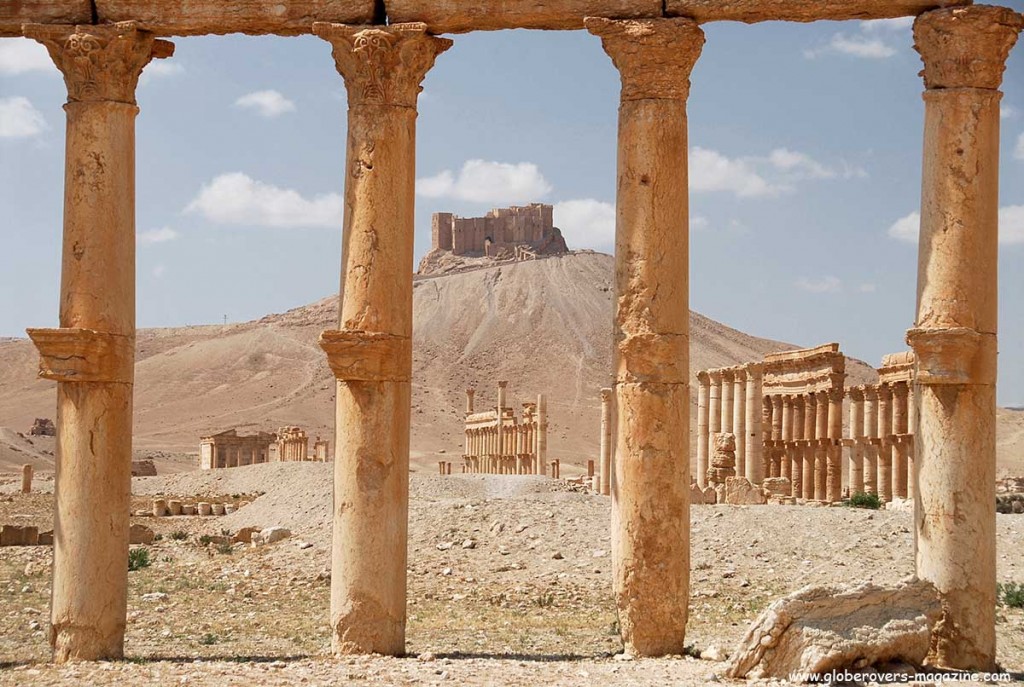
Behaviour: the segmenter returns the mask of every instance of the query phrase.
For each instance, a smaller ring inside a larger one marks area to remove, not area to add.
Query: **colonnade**
[[[790,480],[793,497],[832,502],[842,498],[842,417],[843,389],[839,388],[802,394],[777,394],[763,396],[762,404],[765,421],[772,428],[770,438],[765,440],[766,475],[770,477],[784,477]]]
[[[764,476],[763,456],[764,434],[762,427],[763,415],[761,408],[762,388],[762,365],[758,362],[740,366],[707,370],[698,373],[697,465],[696,476],[698,484],[704,489],[708,484],[707,476],[713,434],[720,432],[732,432],[736,438],[736,475],[745,477],[753,483],[760,483]]]
[[[894,498],[913,498],[914,482],[912,478],[914,436],[910,431],[915,425],[912,385],[907,381],[847,388],[849,403],[849,437],[842,442],[848,447],[849,494],[860,492],[877,494],[883,501],[890,501]]]
[[[499,474],[547,474],[546,465],[547,404],[545,394],[538,395],[536,403],[523,403],[522,421],[516,418],[514,409],[506,405],[507,381],[498,381],[498,406],[478,414],[474,409],[475,389],[466,389],[467,399],[464,436],[463,472]]]
[[[1021,15],[1003,7],[970,6],[927,11],[915,21],[915,42],[925,64],[926,108],[917,316],[907,340],[917,353],[916,566],[918,576],[934,583],[943,600],[930,661],[939,666],[988,670],[995,667],[995,411],[999,90],[1005,60],[1022,26]],[[42,42],[64,75],[68,91],[64,226],[60,329],[29,330],[41,356],[41,375],[58,382],[56,520],[50,635],[56,661],[122,657],[125,626],[135,320],[134,149],[135,90],[142,68],[154,57],[170,57],[173,47],[132,23],[95,26],[27,25],[23,33]],[[409,447],[416,109],[421,80],[451,41],[430,35],[422,23],[361,26],[317,23],[311,30],[332,44],[335,63],[349,92],[341,298],[337,330],[323,332],[320,342],[337,380],[331,610],[334,652],[403,654],[405,650]],[[705,40],[699,25],[691,19],[587,20],[585,28],[598,36],[621,76],[616,207],[615,395],[617,408],[612,527],[613,582],[622,639],[630,654],[683,654],[689,595],[689,356],[687,103],[691,73]],[[725,422],[720,410],[708,422]]]

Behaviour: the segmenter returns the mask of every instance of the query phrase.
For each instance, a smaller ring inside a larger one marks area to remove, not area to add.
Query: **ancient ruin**
[[[29,436],[56,436],[56,428],[52,420],[48,418],[35,418],[32,426],[29,431]]]
[[[546,447],[547,419],[546,400],[543,394],[538,395],[536,402],[523,402],[521,418],[516,417],[515,408],[507,405],[506,395],[507,381],[498,381],[497,406],[481,412],[475,411],[475,389],[467,389],[466,396],[464,457],[462,471],[469,473],[514,474],[547,474]],[[557,477],[556,470],[552,470],[552,477]]]
[[[1016,11],[955,0],[767,0],[758,3],[697,0],[610,0],[488,4],[473,0],[348,0],[326,3],[175,3],[152,0],[55,3],[29,0],[0,5],[0,35],[29,36],[44,44],[68,86],[60,328],[28,330],[40,354],[40,376],[58,383],[58,454],[50,640],[56,661],[120,658],[124,653],[135,339],[135,96],[140,73],[153,58],[171,58],[174,46],[159,36],[232,33],[314,34],[329,42],[349,96],[341,300],[337,329],[324,332],[320,341],[337,382],[336,462],[331,614],[334,650],[339,653],[405,653],[412,284],[417,97],[425,74],[452,42],[435,33],[504,28],[586,29],[598,37],[621,77],[616,198],[615,434],[612,545],[614,590],[625,651],[649,656],[684,653],[689,595],[689,277],[687,121],[690,75],[706,40],[699,24],[712,21],[819,20],[915,16],[914,43],[924,62],[925,113],[917,314],[907,337],[914,354],[916,575],[934,584],[942,603],[928,661],[943,667],[985,670],[995,667],[995,395],[997,336],[997,233],[1000,87],[1004,65],[1024,22]],[[825,421],[819,424],[821,397],[815,397],[814,449],[825,449],[825,495],[835,495],[834,455],[837,399],[825,395]],[[791,473],[796,441],[807,442],[809,389],[802,391],[805,431],[798,436],[791,403],[777,409],[790,424],[774,438]],[[544,466],[543,431],[537,457]]]
[[[313,454],[309,454],[309,437],[301,427],[287,426],[278,429],[276,433],[259,432],[254,435],[239,435],[235,428],[201,438],[200,445],[200,468],[205,470],[235,467],[270,462],[284,462],[313,460],[323,462],[330,461],[329,441],[316,437]]]
[[[276,434],[276,441],[274,447],[275,459],[282,462],[299,461],[309,460],[309,439],[307,433],[299,427],[293,426],[287,426],[279,429]]]

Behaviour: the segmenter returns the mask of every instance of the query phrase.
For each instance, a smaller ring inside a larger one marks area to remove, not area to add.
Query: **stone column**
[[[791,454],[791,464],[792,497],[797,498],[802,494],[803,478],[803,448],[801,444],[805,438],[804,429],[804,416],[806,395],[794,396],[793,425],[793,444]]]
[[[849,458],[849,490],[850,496],[856,493],[864,491],[864,453],[861,439],[864,435],[864,392],[862,387],[854,387],[849,390],[850,401],[849,420],[851,444]]]
[[[611,492],[612,459],[612,412],[613,390],[609,388],[601,389],[601,426],[600,449],[600,464],[601,494],[608,496]]]
[[[40,377],[57,381],[55,521],[50,640],[54,661],[118,659],[122,657],[127,605],[127,561],[129,538],[135,315],[135,119],[139,111],[134,94],[141,71],[154,57],[170,57],[174,47],[129,23],[105,26],[26,25],[25,35],[44,44],[67,85],[63,249],[59,329],[32,329],[28,331],[41,356]]]
[[[722,375],[720,370],[709,370],[708,373],[710,385],[709,390],[709,415],[708,430],[709,454],[710,450],[711,437],[722,431],[721,417],[722,379]],[[705,466],[705,481],[701,486],[706,488],[707,484],[706,470],[710,462],[710,458],[708,462]]]
[[[736,463],[735,468],[737,477],[743,477],[746,472],[746,441],[747,437],[745,423],[746,418],[745,405],[746,371],[742,369],[736,369],[733,375],[734,382],[732,427],[736,440]]]
[[[917,358],[917,429],[915,438],[917,575],[934,583],[942,598],[943,616],[932,639],[931,663],[947,668],[990,671],[995,665],[996,540],[995,536],[995,400],[996,396],[999,119],[1000,88],[1005,61],[1022,26],[1022,16],[1006,8],[976,6],[928,12],[917,18],[914,29],[915,43],[925,65],[925,130],[918,273],[917,317],[907,339]]]
[[[505,407],[507,399],[506,395],[507,381],[498,381],[497,420],[497,452],[502,460],[508,454],[505,429],[503,419],[504,415],[503,411]]]
[[[759,484],[764,480],[763,461],[763,434],[762,430],[761,375],[761,364],[749,364],[747,370],[745,410],[746,414],[746,479],[755,484]]]
[[[783,397],[782,416],[782,439],[784,444],[781,450],[781,463],[780,476],[790,480],[792,479],[792,443],[794,435],[793,420],[794,397],[787,395]]]
[[[783,440],[782,425],[784,400],[782,396],[778,395],[770,396],[772,409],[771,418],[772,438],[773,442],[779,442]],[[769,462],[771,466],[771,477],[781,477],[781,464],[778,457],[780,453],[785,452],[776,445],[769,454]]]
[[[804,436],[808,443],[803,449],[802,453],[803,461],[803,484],[802,497],[807,500],[814,500],[815,481],[816,477],[815,462],[817,450],[816,437],[817,402],[815,394],[811,393],[805,395],[806,403],[806,408],[804,416]]]
[[[697,430],[697,449],[696,482],[702,488],[707,487],[707,472],[709,464],[709,454],[710,438],[709,421],[710,417],[709,396],[711,385],[710,378],[707,371],[702,371],[697,374],[698,382],[698,407]]]
[[[891,455],[892,467],[892,487],[894,496],[903,499],[907,498],[908,483],[907,466],[907,444],[905,437],[908,431],[907,403],[908,399],[908,384],[904,382],[897,382],[893,387],[893,433],[900,436],[893,442]]]
[[[864,443],[865,447],[864,464],[864,489],[866,493],[878,494],[877,475],[877,461],[878,449],[876,440],[878,436],[877,419],[877,386],[867,385],[863,389],[864,399],[864,436],[868,439]]]
[[[466,415],[474,414],[474,404],[475,388],[466,388]]]
[[[879,445],[877,463],[877,481],[878,493],[881,499],[887,502],[892,500],[891,438],[892,432],[892,412],[891,408],[892,394],[892,387],[887,384],[880,384],[877,391],[878,403],[877,423],[878,427]]]
[[[815,460],[814,500],[826,500],[827,468],[828,407],[828,393],[820,390],[816,395],[816,411],[815,434],[816,439]]]
[[[24,464],[22,468],[22,473],[21,494],[30,494],[32,490],[33,470],[33,466],[30,464]]]
[[[907,499],[914,499],[917,483],[915,454],[917,426],[916,397],[912,381],[908,386],[907,412],[908,420],[908,431],[910,435],[909,445],[906,453],[907,467]]]
[[[722,432],[733,433],[734,403],[734,371],[730,369],[722,371],[721,412],[722,417],[720,425]]]
[[[586,27],[599,37],[623,79],[619,117],[616,243],[616,287],[615,364],[618,421],[615,488],[612,513],[613,581],[623,642],[627,653],[648,656],[683,653],[688,612],[690,549],[689,510],[689,339],[687,117],[686,112],[690,73],[703,47],[704,34],[695,22],[684,18],[627,21],[587,18]]]
[[[828,409],[828,444],[826,450],[825,500],[829,502],[835,502],[842,500],[842,415],[844,388],[833,388],[828,395],[829,402]]]
[[[544,470],[547,462],[547,434],[548,430],[547,407],[546,396],[540,393],[537,398],[537,455],[542,474],[546,474]]]
[[[331,609],[332,647],[336,653],[375,653],[401,655],[405,649],[409,446],[412,356],[412,292],[411,269],[413,255],[416,104],[422,78],[452,41],[431,37],[419,23],[372,27],[316,23],[313,32],[332,44],[334,60],[348,91],[348,126],[341,297],[338,331],[324,331],[320,341],[337,380]]]

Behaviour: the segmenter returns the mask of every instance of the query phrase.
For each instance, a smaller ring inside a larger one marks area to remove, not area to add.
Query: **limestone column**
[[[827,392],[819,391],[816,395],[816,411],[815,434],[816,442],[815,461],[814,500],[825,500],[826,496],[827,472],[827,441],[829,429],[828,420],[829,401]]]
[[[805,438],[804,431],[804,416],[806,395],[794,396],[793,423],[793,440],[791,454],[791,465],[792,497],[797,498],[802,494],[803,478],[803,450],[802,443]]]
[[[331,608],[332,648],[337,653],[375,653],[401,655],[405,649],[409,447],[412,356],[412,280],[414,221],[416,103],[422,79],[451,41],[427,35],[422,24],[369,27],[316,23],[313,32],[332,44],[334,60],[348,91],[348,125],[341,297],[338,330],[323,332],[320,342],[337,379]]]
[[[475,388],[466,388],[466,415],[474,414],[474,404]]]
[[[537,453],[538,459],[541,469],[541,474],[545,474],[545,468],[547,461],[547,434],[548,430],[547,407],[546,396],[540,393],[537,398]]]
[[[878,412],[877,416],[879,443],[877,466],[877,479],[878,493],[881,499],[887,502],[892,500],[892,470],[891,466],[892,426],[892,387],[888,384],[880,384],[877,391],[878,399]]]
[[[806,407],[804,418],[804,437],[808,441],[802,452],[803,462],[803,486],[802,497],[807,500],[811,500],[815,498],[814,494],[816,479],[815,463],[817,450],[816,433],[817,407],[816,394],[810,393],[805,395]]]
[[[995,400],[996,396],[999,116],[1000,88],[1005,61],[1024,20],[1011,9],[978,6],[923,13],[914,24],[915,45],[925,65],[925,130],[918,273],[917,317],[907,339],[917,358],[917,429],[915,438],[917,575],[934,583],[942,598],[943,617],[934,633],[930,662],[943,667],[990,671],[995,665]]]
[[[735,468],[737,476],[742,477],[746,474],[746,450],[745,403],[746,371],[742,369],[736,369],[733,374],[734,383],[732,428],[736,439],[736,461]]]
[[[783,439],[782,427],[784,398],[780,395],[775,395],[770,397],[772,408],[771,416],[772,436],[772,440],[776,443],[769,455],[769,460],[771,467],[771,477],[781,477],[781,462],[779,459],[780,454],[784,456],[784,451],[779,444]]]
[[[866,493],[878,494],[877,473],[877,460],[878,452],[877,439],[878,435],[877,418],[877,386],[868,385],[864,387],[864,436],[868,439],[864,443],[865,447],[864,466],[864,489]]]
[[[910,436],[906,454],[907,466],[907,499],[915,499],[915,489],[917,482],[915,463],[915,452],[917,427],[916,398],[913,382],[909,382],[908,387],[907,412],[908,420],[908,431]]]
[[[755,484],[759,484],[764,480],[763,459],[763,443],[761,389],[761,364],[749,364],[747,368],[745,410],[746,414],[746,479]]]
[[[609,388],[601,389],[601,426],[600,449],[600,474],[601,494],[607,496],[611,494],[612,454],[612,408],[613,390]]]
[[[905,439],[908,429],[907,407],[908,395],[908,386],[906,382],[899,382],[893,385],[893,433],[900,436],[893,442],[891,455],[892,469],[892,487],[894,496],[903,499],[907,498],[907,465],[906,454],[907,444]]]
[[[509,453],[507,449],[506,434],[504,426],[504,409],[506,405],[506,397],[507,381],[498,381],[497,422],[497,451],[499,459],[503,461],[505,456]]]
[[[689,289],[687,135],[686,101],[689,93],[689,76],[703,46],[704,34],[695,22],[685,19],[621,21],[587,18],[586,27],[597,35],[623,78],[619,118],[616,242],[616,286],[615,363],[618,427],[612,517],[613,581],[623,642],[626,652],[650,657],[684,652],[689,592],[689,450]]]
[[[793,413],[794,397],[787,395],[783,397],[782,416],[782,435],[783,445],[780,452],[781,456],[781,465],[780,476],[790,480],[792,479],[792,443],[794,435],[793,429]]]
[[[22,468],[22,473],[21,494],[30,494],[32,490],[33,470],[33,466],[30,464],[24,464]]]
[[[54,548],[50,638],[54,661],[118,659],[122,657],[127,605],[127,566],[131,477],[132,415],[135,327],[135,120],[139,111],[134,94],[141,71],[154,57],[170,57],[174,47],[129,23],[105,26],[26,25],[25,35],[42,43],[63,75],[67,87],[63,247],[59,329],[32,329],[28,331],[41,356],[40,376],[57,382]]]
[[[826,450],[826,465],[825,500],[829,502],[836,502],[842,500],[842,416],[844,389],[840,387],[832,389],[828,395],[828,442]]]
[[[710,444],[714,435],[722,431],[722,425],[721,421],[722,413],[722,383],[723,383],[721,370],[709,370],[708,374],[710,382],[709,395],[709,424],[708,428],[709,442],[709,453],[710,451]],[[706,471],[710,464],[710,458],[705,466],[705,481],[701,486],[706,488],[707,484]]]
[[[849,390],[850,399],[849,420],[849,432],[851,440],[849,459],[849,490],[850,496],[856,493],[864,492],[864,453],[861,439],[864,435],[864,392],[862,387],[854,387]]]
[[[722,373],[721,410],[721,431],[732,433],[734,413],[733,409],[734,401],[734,371],[730,369],[725,369]]]
[[[696,476],[697,484],[702,488],[707,487],[707,472],[709,464],[709,452],[710,438],[709,421],[710,417],[709,396],[711,385],[710,378],[707,371],[702,371],[697,374],[698,382],[698,406],[697,429],[697,455]]]

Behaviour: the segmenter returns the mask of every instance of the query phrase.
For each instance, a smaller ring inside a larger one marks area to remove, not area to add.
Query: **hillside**
[[[495,381],[509,379],[509,403],[519,404],[543,392],[548,395],[551,426],[549,448],[551,456],[578,463],[596,454],[599,425],[599,389],[610,382],[613,258],[597,253],[581,253],[415,280],[414,293],[414,376],[412,449],[414,460],[430,470],[437,452],[460,453],[465,387],[476,386],[479,407],[495,403]],[[322,329],[335,327],[336,296],[289,311],[242,324],[140,330],[138,335],[135,412],[135,446],[138,452],[169,451],[196,452],[199,435],[234,427],[244,432],[295,424],[333,440],[334,381],[316,341]],[[0,427],[25,432],[34,418],[54,416],[54,384],[36,379],[37,356],[30,342],[23,339],[0,340]],[[693,371],[758,359],[766,353],[793,346],[741,333],[696,313],[691,313],[691,367]],[[12,451],[15,432],[0,433],[0,471],[37,460],[40,470],[52,467],[45,454],[34,457],[35,449],[45,450],[46,442]],[[871,380],[871,369],[851,359],[848,372],[857,383]],[[1024,443],[1023,421],[1015,427],[1014,441]]]

